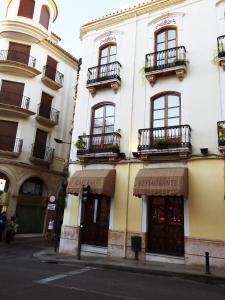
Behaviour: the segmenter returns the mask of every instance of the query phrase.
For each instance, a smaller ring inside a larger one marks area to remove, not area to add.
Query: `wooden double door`
[[[98,195],[96,196],[92,195],[85,204],[84,222],[84,226],[82,238],[82,243],[90,245],[98,246],[107,247],[108,243],[109,218],[110,216],[110,198]]]
[[[164,254],[175,256],[184,256],[184,202],[183,197],[171,197],[153,197],[149,198],[148,205],[148,228],[147,243],[148,247],[147,251],[151,253]]]

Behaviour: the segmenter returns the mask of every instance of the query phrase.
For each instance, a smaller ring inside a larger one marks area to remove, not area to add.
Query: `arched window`
[[[18,12],[18,16],[21,16],[26,17],[32,19],[33,17],[34,9],[35,5],[35,1],[33,0],[20,0],[20,3]]]
[[[179,126],[181,123],[181,111],[180,98],[180,94],[175,92],[167,92],[169,93],[165,93],[157,95],[152,98],[152,119],[151,117],[152,122],[151,127],[154,128],[173,126]]]
[[[104,77],[109,76],[113,74],[115,70],[115,64],[112,64],[116,61],[117,47],[115,44],[111,44],[100,48],[99,59],[99,77]]]
[[[20,189],[20,191],[19,193],[23,195],[36,196],[43,196],[45,193],[45,189],[43,181],[40,178],[36,177],[32,177],[34,178],[30,178],[24,182]]]
[[[155,52],[157,52],[156,63],[158,65],[162,65],[170,63],[172,63],[177,56],[177,50],[175,49],[177,46],[177,32],[176,28],[172,27],[171,28],[167,28],[156,32],[155,37]]]
[[[47,30],[49,26],[50,15],[48,7],[45,5],[43,5],[41,11],[41,13],[39,23],[45,27]]]

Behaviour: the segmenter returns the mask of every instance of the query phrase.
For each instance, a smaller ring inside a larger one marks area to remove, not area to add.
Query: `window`
[[[45,27],[47,30],[49,26],[49,22],[50,16],[48,7],[45,5],[43,5],[41,11],[41,13],[39,23]]]
[[[152,99],[152,127],[154,128],[161,127],[176,126],[180,125],[181,112],[180,101],[180,95],[176,93],[167,93],[156,97]]]
[[[6,80],[2,80],[2,82],[0,94],[0,103],[8,104],[11,105],[21,107],[22,103],[24,88],[24,83],[15,82]]]
[[[9,47],[7,60],[15,61],[21,63],[28,65],[29,65],[30,53],[31,46],[17,43],[11,42],[9,42]]]
[[[35,1],[33,0],[20,0],[20,4],[18,12],[18,16],[26,17],[32,19],[33,17],[34,9],[35,5]]]
[[[20,189],[20,194],[26,195],[37,196],[42,196],[43,194],[44,186],[43,181],[39,178],[33,177],[24,182]]]
[[[99,107],[99,106],[93,110],[92,123],[92,135],[101,135],[97,137],[93,137],[92,141],[92,145],[95,144],[100,144],[98,145],[105,144],[112,144],[113,142],[113,137],[112,133],[114,132],[115,110],[115,109],[114,105],[110,104],[106,104]]]
[[[13,122],[9,121],[0,120],[0,150],[5,151],[13,152],[15,147],[18,124],[17,122]]]
[[[112,44],[113,45],[109,45],[100,49],[99,62],[100,67],[99,70],[99,77],[105,77],[114,74],[115,68],[115,64],[110,64],[113,63],[116,61],[117,48],[116,45]]]
[[[157,32],[155,38],[155,52],[157,52],[156,59],[156,64],[158,65],[162,65],[170,63],[172,63],[176,57],[177,56],[176,49],[174,49],[173,48],[177,47],[177,32],[176,28],[168,28],[164,30]],[[165,51],[165,50],[169,50],[167,49],[172,49],[174,50]]]
[[[51,114],[52,104],[53,97],[43,92],[42,93],[41,101],[39,111],[39,116],[45,117],[45,118],[49,119],[51,118]]]

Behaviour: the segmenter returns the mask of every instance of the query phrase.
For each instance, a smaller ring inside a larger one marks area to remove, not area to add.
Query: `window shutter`
[[[22,83],[15,82],[4,80],[3,79],[2,83],[0,95],[0,99],[1,103],[3,103],[20,107],[22,103],[24,88],[24,84]]]
[[[33,0],[20,0],[20,4],[18,14],[18,16],[21,16],[26,17],[32,19],[33,17],[34,9],[35,5],[35,1]]]
[[[16,61],[28,65],[29,62],[30,50],[31,47],[29,45],[25,45],[11,42],[9,44],[8,60]]]
[[[8,121],[6,121],[0,120],[0,150],[7,151],[11,151],[11,153],[14,149],[15,141],[17,132],[18,124],[19,123]]]
[[[47,6],[43,5],[41,11],[41,13],[39,23],[45,27],[47,30],[49,26],[49,22],[50,16],[49,11]]]

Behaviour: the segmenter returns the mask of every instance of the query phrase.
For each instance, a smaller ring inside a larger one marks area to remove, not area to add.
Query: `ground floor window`
[[[171,255],[176,256],[184,256],[184,202],[183,197],[150,197],[148,203],[148,224],[147,247],[148,247],[147,252],[154,253]]]
[[[110,216],[110,198],[105,196],[97,195],[91,195],[90,199],[86,202],[85,207],[84,222],[84,226],[82,238],[82,243],[92,245],[98,246],[107,247],[108,243],[109,218]]]

